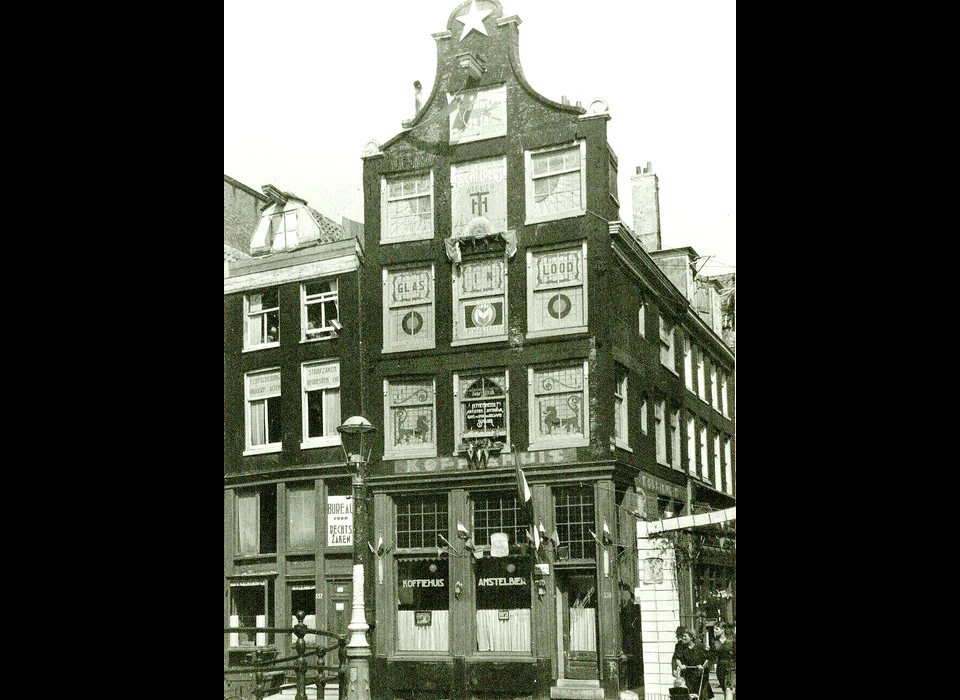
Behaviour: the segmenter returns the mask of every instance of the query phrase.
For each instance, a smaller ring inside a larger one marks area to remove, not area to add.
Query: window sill
[[[475,344],[486,343],[501,342],[509,340],[509,336],[506,334],[498,334],[489,336],[465,338],[456,338],[450,342],[452,347]]]
[[[339,436],[331,437],[301,442],[299,447],[302,449],[311,449],[328,447],[341,445],[341,441]]]
[[[633,449],[627,444],[616,442],[615,447],[632,453]]]
[[[670,468],[670,464],[667,461],[663,460],[659,457],[656,457],[656,462],[658,465]]]
[[[278,453],[282,451],[282,444],[274,444],[266,447],[247,448],[242,454],[244,456],[252,456],[257,455]]]
[[[408,352],[415,352],[425,350],[432,350],[436,348],[436,343],[430,343],[432,344],[416,347],[393,348],[384,346],[382,350],[382,354],[388,354]]]
[[[568,219],[585,215],[585,210],[581,209],[573,209],[555,213],[549,215],[527,216],[523,225],[528,225]]]
[[[243,348],[243,352],[253,352],[265,349],[275,348],[280,346],[280,342],[274,342],[255,346],[246,346]]]
[[[588,325],[574,327],[561,329],[541,330],[534,330],[528,331],[525,335],[528,339],[544,337],[566,335],[578,333],[585,333],[589,331]],[[528,328],[532,325],[531,319],[528,319]]]
[[[679,374],[675,369],[670,367],[666,365],[661,362],[661,366],[675,376],[679,378]]]
[[[434,447],[427,450],[421,450],[405,452],[384,452],[383,459],[399,460],[408,459],[433,458],[438,456],[437,449]]]
[[[317,335],[315,336],[302,338],[300,342],[303,343],[309,343],[326,340],[336,339],[339,335],[334,332],[329,333],[331,334],[323,335]]]
[[[531,442],[528,446],[528,451],[540,451],[547,450],[570,447],[589,447],[589,439],[583,438],[577,439],[566,439],[547,442],[546,441],[536,442]]]

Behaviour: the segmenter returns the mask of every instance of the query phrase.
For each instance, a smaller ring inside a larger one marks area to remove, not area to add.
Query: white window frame
[[[722,466],[720,460],[720,438],[719,433],[715,433],[713,437],[713,469],[715,481],[714,486],[719,490],[721,489],[722,479]]]
[[[303,449],[341,445],[341,437],[336,429],[341,423],[340,360],[326,360],[321,361],[301,363],[302,441],[299,447]],[[309,394],[320,392],[322,397],[324,416],[324,435],[313,437],[309,435]]]
[[[710,374],[711,392],[711,405],[715,410],[719,412],[718,389],[717,381],[718,383],[717,369],[715,364],[711,362]]]
[[[719,397],[721,409],[721,414],[725,417],[729,418],[728,405],[728,377],[725,372],[721,374],[720,381],[720,395]]]
[[[660,364],[676,375],[674,345],[674,341],[675,327],[670,326],[664,317],[660,314],[659,318]]]
[[[279,289],[275,286],[245,293],[243,297],[243,310],[244,314],[243,335],[244,351],[257,350],[279,346]],[[250,332],[250,324],[259,322],[263,339],[268,338],[271,314],[276,314],[277,323],[276,324],[278,336],[276,340],[255,343]],[[277,296],[277,305],[251,310],[251,298],[256,295],[262,296],[265,291],[273,291]]]
[[[269,215],[266,244],[273,252],[286,250],[288,246],[288,234],[293,234],[290,248],[298,241],[297,233],[298,231],[299,207],[276,211]]]
[[[670,463],[673,468],[679,470],[683,469],[681,458],[680,416],[680,410],[674,410],[670,416],[670,442],[671,446]]]
[[[434,237],[436,225],[434,194],[435,185],[433,170],[426,172],[381,177],[381,244],[386,244],[416,240],[428,240]],[[399,226],[391,226],[391,207],[394,203],[427,199],[430,215],[429,231],[422,230],[411,233],[399,233],[395,231]],[[406,181],[417,181],[417,188],[425,178],[427,182],[428,192],[419,191],[406,195],[402,194],[392,198],[389,195],[390,184]]]
[[[700,465],[700,475],[703,480],[709,481],[708,447],[707,444],[707,428],[705,424],[702,424],[699,429]]]
[[[301,342],[326,339],[337,337],[337,328],[339,324],[339,308],[338,281],[335,277],[330,279],[314,280],[300,283],[301,309]],[[309,320],[309,307],[319,305],[322,321],[321,326],[312,329],[308,328]],[[307,284],[327,282],[331,287],[330,291],[311,295],[307,294]],[[332,318],[328,318],[327,311],[327,305],[332,302],[336,315]],[[337,323],[336,327],[330,322],[335,320]]]
[[[648,401],[646,396],[643,395],[640,410],[640,428],[643,435],[648,435]]]
[[[510,452],[510,428],[509,371],[501,368],[496,368],[477,372],[461,373],[453,373],[453,384],[454,404],[456,412],[456,419],[454,427],[454,454],[459,454],[458,450],[463,441],[486,438],[503,443],[502,452]],[[485,430],[466,430],[466,404],[471,400],[462,396],[463,388],[482,378],[496,379],[503,381],[504,397],[504,427],[501,431],[497,429]]]
[[[586,210],[586,140],[580,140],[572,144],[565,144],[538,149],[525,151],[525,170],[526,192],[525,225],[546,221],[556,220],[583,215]],[[546,212],[534,213],[537,208],[535,188],[536,181],[546,178],[567,174],[579,171],[579,204],[552,212]],[[565,166],[555,171],[534,176],[534,162],[564,152],[571,152],[578,149],[580,158],[579,169]]]
[[[281,398],[281,390],[267,390],[263,395],[257,394],[255,399],[250,392],[256,390],[250,385],[258,383],[252,381],[257,377],[270,375],[276,372],[277,378],[276,383],[280,387],[281,373],[279,366],[246,373],[244,377],[245,439],[245,448],[244,455],[280,452],[282,448],[282,429],[277,441],[253,445],[253,405],[263,402],[263,429],[266,434],[269,430],[270,418],[269,398]],[[277,402],[277,410],[279,410],[279,402]]]
[[[399,377],[384,380],[383,385],[384,414],[387,418],[384,432],[385,438],[384,459],[399,459],[433,457],[437,457],[437,443],[436,380],[432,377]],[[405,400],[414,398],[416,393],[421,390],[427,393],[424,397],[418,397],[417,401],[408,405],[416,406],[419,412],[428,407],[430,419],[428,429],[432,440],[413,446],[397,445],[398,431],[408,430],[397,425]],[[391,401],[391,389],[400,385],[410,388],[420,384],[420,390],[415,391],[394,406]]]
[[[589,365],[587,360],[576,364],[561,364],[528,368],[528,389],[529,443],[528,450],[532,451],[565,447],[584,447],[589,445],[589,404]],[[549,436],[540,434],[539,423],[538,397],[546,394],[540,394],[536,392],[537,377],[544,373],[556,370],[582,368],[582,385],[579,422],[583,434]]]
[[[696,444],[696,425],[694,416],[690,416],[687,420],[686,428],[687,432],[688,474],[694,475],[697,474]]]
[[[724,453],[726,478],[725,485],[725,491],[732,496],[734,492],[733,485],[732,451],[731,444],[731,439],[729,436],[725,436],[724,441]]]
[[[645,317],[646,303],[641,301],[639,306],[638,315],[638,331],[641,338],[646,338],[645,324],[646,323]]]
[[[584,332],[588,330],[589,317],[588,276],[588,257],[587,242],[583,241],[577,246],[554,246],[527,251],[527,337],[532,338]],[[549,294],[579,294],[582,311],[582,317],[577,325],[563,325],[559,324],[548,326],[538,318],[538,294]],[[548,256],[571,252],[578,248],[580,253],[581,277],[579,282],[548,282],[537,285],[537,260]]]
[[[705,363],[706,359],[703,350],[699,347],[695,347],[697,371],[697,395],[700,400],[706,402],[705,383]]]
[[[383,353],[405,352],[410,350],[431,349],[435,347],[436,311],[435,276],[434,264],[382,269],[383,300]],[[426,298],[394,301],[391,294],[393,287],[392,281],[402,275],[414,275],[418,273],[427,275],[428,294]],[[405,315],[413,313],[422,314],[423,325],[422,336],[416,340],[406,341],[401,336]]]
[[[659,400],[654,403],[655,423],[655,436],[656,458],[658,463],[665,466],[669,466],[667,459],[666,432],[666,409],[664,400]]]
[[[626,368],[618,367],[615,379],[614,399],[615,429],[615,445],[625,450],[632,451],[629,444],[629,401],[628,396],[629,376]]]
[[[454,317],[452,346],[508,340],[508,266],[505,258],[501,256],[473,258],[464,260],[453,268],[452,280]],[[464,287],[472,269],[493,263],[499,263],[501,267],[500,278],[500,291],[465,291]],[[465,313],[467,305],[484,303],[492,306],[499,302],[502,306],[501,321],[499,325],[486,328],[476,326],[479,330],[470,329],[466,327]]]
[[[694,350],[694,346],[690,338],[685,335],[684,338],[684,380],[686,388],[692,393],[694,392],[693,377],[693,364],[692,355]]]

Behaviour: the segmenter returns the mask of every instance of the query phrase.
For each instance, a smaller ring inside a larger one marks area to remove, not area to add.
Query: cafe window
[[[397,559],[397,651],[446,652],[449,648],[449,600],[450,596],[449,573],[449,561],[440,559]]]
[[[531,653],[531,595],[532,565],[530,557],[493,557],[475,560],[476,592],[477,652],[518,652]]]
[[[449,527],[448,508],[446,497],[431,497],[417,496],[397,499],[396,508],[396,541],[398,549],[430,548],[434,549],[442,545],[439,535],[447,536]]]

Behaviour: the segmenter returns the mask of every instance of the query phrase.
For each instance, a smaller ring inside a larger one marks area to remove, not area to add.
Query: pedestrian
[[[708,700],[714,697],[713,691],[708,681],[709,663],[707,651],[688,628],[678,628],[677,633],[682,637],[675,647],[673,662],[675,668],[683,679],[690,695],[697,694],[699,700]]]
[[[718,683],[724,694],[724,700],[734,700],[736,687],[736,632],[735,623],[729,623],[719,620],[714,627],[715,634],[712,652],[712,658]]]

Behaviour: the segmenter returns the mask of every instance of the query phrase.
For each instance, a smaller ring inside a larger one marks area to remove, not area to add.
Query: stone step
[[[551,687],[550,692],[550,697],[555,700],[603,700],[604,694],[598,680],[558,679],[557,684]]]

